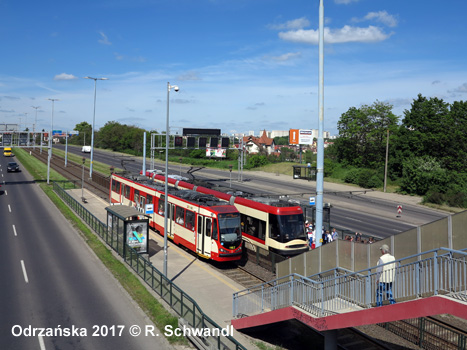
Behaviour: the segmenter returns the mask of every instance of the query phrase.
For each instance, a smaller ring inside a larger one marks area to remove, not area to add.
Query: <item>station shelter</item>
[[[105,208],[107,212],[107,220],[108,236],[109,234],[112,247],[118,251],[122,256],[126,256],[126,247],[127,245],[132,248],[140,254],[147,254],[149,250],[149,217],[132,207],[123,205],[112,205]]]

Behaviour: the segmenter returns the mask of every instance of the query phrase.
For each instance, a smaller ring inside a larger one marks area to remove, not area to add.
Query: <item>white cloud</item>
[[[379,22],[390,27],[396,27],[398,23],[397,18],[394,16],[387,13],[387,11],[381,11],[377,12],[370,12],[365,16],[362,18],[353,18],[352,21],[355,22],[359,22],[373,20],[377,22]]]
[[[301,54],[300,52],[297,52],[293,53],[287,53],[279,56],[275,56],[271,57],[272,60],[277,61],[283,62],[288,61],[301,56]]]
[[[78,79],[77,77],[71,74],[63,73],[59,74],[54,77],[54,80],[71,80]]]
[[[345,25],[343,28],[337,29],[324,28],[324,42],[333,44],[337,43],[358,42],[368,43],[371,42],[377,42],[385,40],[391,36],[391,34],[386,34],[379,28],[374,26],[370,26],[366,28],[356,27]],[[319,44],[319,30],[305,30],[301,29],[296,31],[280,32],[279,37],[284,40],[287,41],[311,44]]]
[[[360,0],[335,0],[333,1],[337,4],[349,4],[353,2],[357,2]]]
[[[461,85],[452,91],[459,93],[467,93],[467,83],[465,83]]]
[[[269,27],[270,29],[283,30],[293,30],[302,29],[309,26],[310,24],[309,20],[304,17],[296,19],[292,20],[291,20],[281,24],[274,25],[270,25]]]
[[[108,39],[107,35],[101,31],[101,32],[98,33],[101,35],[101,39],[98,40],[99,43],[105,45],[112,45],[112,44]]]

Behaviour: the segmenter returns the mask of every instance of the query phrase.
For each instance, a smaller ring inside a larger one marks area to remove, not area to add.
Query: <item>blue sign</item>
[[[309,204],[311,205],[315,205],[316,204],[315,201],[315,197],[310,197],[309,200]]]

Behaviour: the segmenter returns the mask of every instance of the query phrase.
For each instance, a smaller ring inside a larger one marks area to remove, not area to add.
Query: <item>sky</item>
[[[109,78],[97,81],[95,120],[96,131],[110,121],[160,132],[166,129],[168,83],[179,86],[179,92],[170,91],[169,102],[170,127],[173,132],[182,128],[219,128],[225,134],[296,129],[318,129],[319,58],[318,51],[319,0],[94,0],[64,1],[0,0],[0,123],[18,124],[31,130],[37,117],[36,129],[50,130],[53,110],[53,129],[70,130],[83,121],[92,124],[94,112],[94,81],[83,77]],[[394,113],[402,118],[418,95],[441,98],[448,103],[467,100],[467,0],[426,1],[412,0],[324,0],[324,129],[336,136],[338,120],[349,108],[372,104],[377,101],[392,104]]]

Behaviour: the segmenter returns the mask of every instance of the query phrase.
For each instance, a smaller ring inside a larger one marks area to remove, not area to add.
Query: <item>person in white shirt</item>
[[[389,245],[383,244],[380,248],[382,254],[377,264],[377,269],[376,282],[377,286],[376,293],[376,306],[378,307],[383,305],[383,294],[386,293],[386,300],[389,300],[390,304],[395,304],[396,302],[393,296],[392,290],[392,286],[394,281],[396,268],[395,263],[390,263],[395,261],[395,257],[390,254]]]

